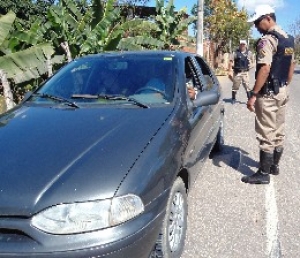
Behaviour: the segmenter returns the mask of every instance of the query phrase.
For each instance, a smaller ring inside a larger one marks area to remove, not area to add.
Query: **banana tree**
[[[114,50],[135,50],[147,48],[157,48],[161,47],[162,43],[160,40],[150,37],[151,33],[156,32],[160,29],[158,27],[155,23],[140,18],[134,17],[134,19],[129,19],[121,15],[121,7],[113,5],[114,0],[108,0],[104,6],[104,12],[100,14],[99,19],[94,21],[95,27],[92,28],[90,35],[83,45],[82,52],[98,52]]]
[[[80,51],[80,55],[84,55],[84,54],[101,52],[111,50],[115,50],[123,35],[124,31],[116,29],[121,22],[120,9],[118,6],[114,6],[114,0],[109,0],[105,2],[99,0],[95,0],[91,8],[93,18],[91,23],[88,28],[86,37],[81,47]]]
[[[150,44],[160,45],[159,41],[151,39],[149,43],[150,32],[145,36],[140,28],[156,31],[158,28],[151,22],[140,19],[130,20],[122,19],[121,14],[120,7],[114,5],[115,1],[111,0],[104,1],[98,0],[92,1],[90,6],[71,0],[60,0],[57,4],[51,7],[48,12],[48,18],[49,22],[45,25],[47,28],[45,35],[49,35],[56,46],[62,46],[65,50],[70,49],[69,61],[71,58],[88,54],[120,49],[130,49],[134,46],[146,45]],[[125,35],[135,35],[131,37],[123,42]],[[120,42],[125,43],[120,45]]]
[[[47,73],[48,69],[47,65],[47,59],[49,61],[54,52],[54,50],[51,44],[39,44],[20,51],[15,52],[11,49],[9,49],[10,44],[8,39],[10,31],[16,18],[16,13],[10,12],[5,15],[0,17],[0,78],[3,88],[3,92],[6,103],[7,109],[12,108],[15,104],[13,100],[13,94],[9,82],[10,79],[16,84],[33,79],[38,78],[42,75]]]
[[[72,0],[59,0],[56,5],[51,6],[48,11],[47,17],[48,21],[44,26],[46,35],[50,41],[51,39],[56,48],[61,47],[63,48],[67,56],[68,61],[71,61],[75,57],[87,54],[100,52],[112,48],[111,45],[116,45],[115,41],[119,41],[121,38],[111,38],[108,36],[113,25],[119,18],[119,10],[113,6],[114,0],[109,0],[105,2],[98,0],[93,0],[90,6],[83,2],[75,2]]]
[[[160,30],[159,26],[156,23],[139,19],[134,19],[118,25],[113,32],[113,34],[118,32],[123,31],[127,32],[127,36],[122,38],[118,44],[117,48],[121,50],[133,50],[154,49],[162,49],[164,46],[164,42],[161,40],[152,36],[152,34],[158,33]]]
[[[78,2],[74,2],[73,0],[60,0],[56,4],[51,6],[48,11],[47,16],[47,22],[42,25],[44,33],[45,39],[52,41],[57,51],[62,47],[66,55],[69,63],[72,59],[72,58],[78,55],[80,50],[80,46],[86,33],[85,32],[92,18],[92,13],[88,10],[81,11],[82,8],[77,7]]]
[[[156,0],[156,9],[157,15],[154,17],[155,21],[159,28],[155,36],[159,39],[164,42],[165,48],[175,47],[176,48],[180,48],[184,43],[182,42],[187,42],[188,36],[188,26],[196,20],[196,16],[188,16],[186,8],[182,8],[177,12],[175,11],[174,0],[169,1],[165,7],[164,0]]]

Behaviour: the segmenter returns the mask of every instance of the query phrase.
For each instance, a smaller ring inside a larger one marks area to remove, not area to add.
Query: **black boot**
[[[242,177],[241,181],[246,183],[253,184],[269,184],[270,180],[270,175],[269,177],[270,169],[270,168],[273,163],[273,153],[263,152],[265,151],[260,151],[260,167],[258,171],[254,174],[250,176],[246,176]]]
[[[274,149],[274,151],[273,155],[274,161],[270,168],[270,174],[274,175],[278,175],[279,173],[279,162],[283,152],[283,147],[279,146]]]
[[[246,91],[248,101],[251,97],[251,92],[250,91]]]
[[[236,102],[236,91],[232,91],[232,104],[235,104]]]

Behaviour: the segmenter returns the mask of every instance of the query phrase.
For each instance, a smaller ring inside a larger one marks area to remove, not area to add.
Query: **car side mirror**
[[[214,105],[218,103],[220,97],[220,93],[216,91],[203,91],[198,93],[196,99],[193,101],[194,105],[198,107],[203,106]]]

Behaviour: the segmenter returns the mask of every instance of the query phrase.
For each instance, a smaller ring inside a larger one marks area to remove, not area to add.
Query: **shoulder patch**
[[[257,49],[259,53],[259,50],[263,48],[268,44],[268,40],[264,38],[263,38],[258,42]]]
[[[294,53],[294,49],[292,47],[288,47],[286,48],[285,49],[285,53],[283,54],[288,55],[293,55]]]
[[[259,58],[261,58],[265,57],[266,53],[264,49],[262,49],[264,48],[260,49],[260,51],[258,51]]]

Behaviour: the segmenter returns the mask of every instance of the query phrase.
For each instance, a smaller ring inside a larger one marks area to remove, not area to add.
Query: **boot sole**
[[[265,182],[248,182],[248,184],[268,184],[271,182],[267,181],[263,181]]]
[[[270,182],[270,180],[253,181],[249,180],[249,178],[245,177],[247,178],[242,178],[241,181],[245,183],[252,184],[269,184]]]
[[[258,182],[256,181],[257,182],[245,181],[242,180],[242,182],[250,184],[268,184],[271,182],[269,181],[265,181],[261,182],[263,181]]]

